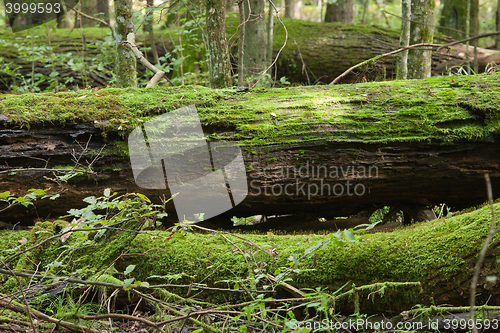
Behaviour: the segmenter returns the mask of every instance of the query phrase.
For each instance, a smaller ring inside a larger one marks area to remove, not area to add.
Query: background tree
[[[402,0],[401,3],[402,8],[401,21],[401,26],[400,47],[403,48],[409,46],[410,36],[411,10],[411,0]],[[406,51],[401,52],[398,59],[397,68],[397,72],[396,79],[407,79],[408,69],[407,65],[408,57],[408,50],[404,50]]]
[[[267,37],[265,14],[265,0],[249,0],[247,1],[243,1],[246,19],[245,28],[244,59],[244,66],[245,78],[249,78],[260,74],[267,68]]]
[[[287,18],[294,18],[294,12],[295,0],[284,0],[285,4],[285,12],[284,16]]]
[[[438,31],[459,40],[466,38],[466,34],[465,30],[467,19],[467,4],[470,0],[443,0],[443,8],[440,15]],[[471,21],[474,8],[474,0],[471,3],[471,13],[468,19]]]
[[[231,86],[231,66],[229,61],[229,57],[226,38],[225,15],[225,2],[218,0],[206,0],[206,13],[207,39],[208,43],[207,48],[209,55],[210,86],[213,88],[222,88]]]
[[[354,13],[353,8],[354,0],[328,0],[328,3],[326,7],[325,22],[336,22],[349,23],[353,23]]]
[[[133,8],[132,0],[115,0],[116,26],[115,34],[116,40],[116,83],[118,87],[137,87],[136,59],[134,55],[125,44],[127,41],[127,37],[130,33],[134,33]],[[135,39],[131,41],[135,43]]]
[[[154,64],[159,64],[159,58],[156,46],[153,28],[153,13],[152,8],[154,5],[154,0],[147,0],[146,3],[146,12],[147,16],[144,23],[143,28],[144,33],[148,33],[150,45],[152,51]],[[109,19],[109,14],[108,17]]]
[[[411,12],[410,35],[410,44],[427,43],[433,43],[435,8],[435,0],[411,0]],[[421,79],[430,77],[431,73],[431,62],[432,50],[429,48],[410,49],[408,53],[408,77],[414,79]]]

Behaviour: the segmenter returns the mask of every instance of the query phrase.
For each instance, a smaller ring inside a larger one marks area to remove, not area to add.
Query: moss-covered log
[[[328,83],[352,66],[373,57],[399,48],[399,31],[369,25],[348,25],[337,23],[319,23],[294,20],[293,24],[289,19],[282,20],[287,28],[289,38],[278,59],[276,76],[278,80],[284,76],[292,83]],[[35,41],[35,48],[39,47],[42,55],[40,60],[35,61],[35,72],[47,75],[57,71],[59,82],[65,82],[69,77],[73,79],[65,84],[69,86],[106,86],[111,77],[109,71],[113,69],[113,46],[100,47],[110,30],[106,28],[88,28],[81,30],[60,29],[47,35],[44,30]],[[0,32],[0,55],[11,70],[21,66],[16,72],[28,78],[32,70],[32,61],[19,55],[12,43],[22,43],[24,37],[7,32]],[[369,68],[348,75],[340,82],[347,83],[378,80],[395,77],[395,58],[384,58]],[[458,47],[456,51],[443,50],[433,54],[433,75],[447,72],[447,68],[464,62],[463,50]],[[239,24],[238,17],[230,16],[227,21],[227,32],[233,55],[233,72],[237,72],[237,54],[236,29]],[[173,49],[170,33],[156,32],[157,52],[160,57]],[[204,54],[190,49],[195,46],[185,45],[185,52],[193,55],[184,62],[184,72],[195,71],[194,62],[204,60]],[[285,42],[285,31],[282,25],[278,24],[274,36],[273,53],[275,57]],[[13,79],[7,72],[0,73],[0,90],[7,90]],[[53,47],[53,52],[61,58],[54,63],[49,63],[50,56],[46,49],[46,45]],[[136,41],[144,46],[149,46],[149,38],[138,33]],[[436,43],[449,43],[450,39],[441,35],[434,38]],[[139,76],[146,74],[143,66],[138,66]],[[41,82],[38,86],[43,89],[51,82]],[[153,59],[153,52],[146,52],[148,58]],[[18,77],[17,85],[22,85],[22,80]],[[72,53],[66,59],[62,55]],[[484,56],[492,55],[487,50]],[[71,58],[74,65],[68,66]],[[480,62],[483,69],[487,64]],[[480,50],[480,60],[484,58]],[[105,68],[99,68],[99,64],[103,64]]]
[[[169,88],[156,87],[145,89],[103,89],[94,94],[88,90],[51,94],[0,95],[0,168],[4,171],[15,168],[71,166],[88,141],[89,150],[79,163],[89,164],[104,145],[100,158],[93,165],[96,175],[84,175],[68,181],[68,191],[56,200],[39,201],[34,208],[10,209],[2,214],[3,221],[14,223],[36,217],[57,217],[80,203],[82,198],[91,195],[101,195],[103,189],[109,187],[116,191],[142,192],[156,201],[159,197],[170,196],[170,191],[142,190],[134,184],[125,140],[130,131],[153,117],[183,106],[195,104],[209,141],[232,141],[241,147],[247,170],[249,194],[241,204],[227,213],[226,223],[232,215],[245,216],[260,214],[268,215],[309,212],[322,216],[348,216],[383,205],[429,205],[443,203],[461,209],[485,201],[483,173],[490,172],[494,188],[500,188],[500,149],[497,143],[500,127],[500,98],[495,92],[500,88],[499,73],[479,76],[433,78],[421,81],[399,81],[323,87],[310,87],[239,92],[234,90],[212,90],[197,86]],[[39,172],[23,171],[13,175],[0,173],[0,191],[8,190],[19,195],[31,188],[56,187]],[[168,207],[170,213],[174,212],[171,201]]]
[[[445,304],[451,306],[468,305],[470,282],[479,250],[486,236],[491,219],[491,209],[487,206],[471,212],[457,214],[453,217],[396,229],[389,233],[378,233],[365,235],[355,243],[346,243],[343,247],[328,246],[315,255],[307,256],[296,265],[301,273],[291,274],[292,280],[287,282],[297,288],[320,289],[331,294],[344,285],[339,295],[356,287],[379,283],[371,288],[359,291],[359,309],[362,314],[385,313],[397,314],[418,304],[425,306]],[[192,283],[205,283],[208,287],[233,288],[235,281],[254,289],[270,283],[265,279],[260,279],[252,288],[247,280],[255,275],[254,268],[259,273],[275,275],[276,270],[287,268],[291,257],[299,258],[317,242],[327,239],[327,235],[284,235],[269,233],[262,235],[241,234],[248,242],[223,233],[185,233],[183,237],[173,237],[167,232],[149,231],[149,234],[139,234],[127,247],[129,254],[114,262],[115,283],[120,283],[127,265],[136,265],[131,277],[139,281],[147,281],[151,285],[164,283],[165,276],[176,276],[175,284],[188,286]],[[499,282],[488,280],[487,276],[498,275],[499,238],[497,234],[489,248],[477,288],[477,305],[500,303],[498,292]],[[49,222],[40,223],[31,231],[11,232],[5,231],[0,234],[0,249],[10,256],[20,237],[25,237],[30,245],[59,231]],[[55,259],[66,248],[57,239],[25,254],[29,260],[20,255],[17,267],[22,269],[39,262],[42,268]],[[81,250],[77,253],[88,251],[88,256],[68,255],[68,259],[82,258],[71,263],[72,270],[84,267],[95,269],[102,266],[100,253],[117,253],[115,246],[123,244],[118,238],[113,242],[102,244],[98,253],[94,248]],[[196,290],[196,299],[219,304],[236,303],[252,299],[244,293]],[[346,297],[328,305],[345,314],[354,312],[354,297]],[[292,296],[278,286],[277,292],[269,295],[277,298],[286,298]],[[5,293],[17,290],[12,280],[2,286]],[[186,289],[166,289],[185,296]],[[383,286],[387,282],[402,283],[399,287]],[[71,245],[78,235],[72,235],[66,245]],[[496,216],[500,215],[500,204],[496,203]],[[246,262],[241,250],[253,260]],[[411,285],[406,282],[419,282],[420,286]],[[157,291],[156,296],[162,297],[162,293]],[[11,262],[12,268],[17,263]],[[159,235],[153,238],[152,233]],[[124,234],[119,237],[129,237]]]

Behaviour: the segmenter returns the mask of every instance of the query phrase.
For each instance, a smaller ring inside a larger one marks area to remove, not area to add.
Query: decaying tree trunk
[[[136,118],[164,113],[185,105],[196,104],[207,137],[213,140],[229,140],[241,146],[247,173],[248,195],[242,203],[222,216],[227,226],[233,215],[239,216],[313,213],[319,216],[346,217],[382,206],[403,205],[407,207],[445,203],[457,209],[479,204],[485,200],[482,174],[490,171],[494,188],[500,188],[500,148],[497,143],[499,109],[496,95],[490,92],[499,89],[498,73],[474,77],[444,77],[436,81],[400,81],[358,86],[308,87],[245,93],[212,90],[200,87],[160,88],[133,91],[101,90],[96,94],[80,92],[83,98],[78,98],[72,93],[62,93],[54,100],[48,95],[19,96],[5,95],[0,102],[2,128],[0,134],[0,169],[17,168],[71,166],[88,140],[90,151],[79,162],[84,165],[93,160],[101,148],[106,146],[93,167],[97,174],[80,176],[63,185],[69,190],[56,200],[40,201],[33,207],[5,211],[1,219],[9,223],[31,223],[32,218],[64,215],[68,209],[82,206],[81,198],[91,195],[99,195],[108,187],[120,192],[142,192],[158,203],[160,197],[171,197],[169,190],[142,190],[135,185],[125,144],[119,135],[141,124]],[[12,175],[1,173],[0,189],[21,195],[31,188],[58,188],[55,184],[44,178],[47,174],[28,170]],[[62,125],[57,125],[57,113],[68,120]],[[167,206],[172,218],[176,217],[172,201]],[[36,110],[33,115],[19,116],[25,109]],[[22,127],[14,123],[21,121],[26,124]]]

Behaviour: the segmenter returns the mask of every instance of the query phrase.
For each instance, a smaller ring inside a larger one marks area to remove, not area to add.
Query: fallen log
[[[266,235],[244,234],[231,234],[227,232],[186,232],[183,237],[173,237],[169,231],[150,231],[139,235],[131,241],[122,242],[120,238],[129,237],[125,232],[114,236],[114,242],[103,242],[97,249],[93,247],[85,249],[87,255],[76,256],[83,259],[74,261],[73,270],[89,266],[108,267],[106,263],[99,261],[101,253],[112,253],[120,259],[113,261],[116,272],[124,272],[129,265],[136,266],[131,276],[138,281],[148,281],[149,287],[141,290],[148,294],[154,288],[164,288],[170,292],[163,297],[173,302],[172,292],[186,297],[186,289],[196,291],[197,300],[229,306],[248,300],[248,288],[255,289],[262,293],[268,292],[274,298],[289,298],[298,290],[308,293],[317,288],[331,295],[335,292],[335,301],[329,297],[329,307],[345,315],[358,311],[363,314],[396,314],[414,309],[417,304],[428,308],[417,308],[432,316],[437,311],[447,311],[436,306],[449,306],[456,307],[468,305],[470,283],[478,253],[487,234],[492,215],[491,208],[487,205],[476,210],[459,213],[454,216],[397,229],[392,232],[371,234],[357,237],[357,243],[345,242],[339,247],[334,241],[316,253],[310,249],[330,239],[328,235],[309,234],[299,235],[282,235],[277,232],[270,232]],[[498,273],[496,261],[500,253],[498,233],[490,245],[477,287],[478,306],[499,304],[500,298],[498,291],[499,282],[488,278]],[[47,237],[58,232],[50,222],[37,224],[37,229],[30,231],[4,232],[0,250],[10,250],[17,245],[20,236],[25,237],[30,245],[39,242],[38,237]],[[58,238],[25,254],[30,260],[27,264],[45,266],[68,247],[62,247]],[[265,288],[276,276],[276,270],[285,271],[289,266],[291,258],[300,258],[294,268],[301,270],[291,274],[286,287]],[[113,243],[126,244],[128,254],[120,256]],[[256,278],[257,282],[248,282],[249,275],[253,277],[254,271],[264,275],[271,274],[270,278]],[[93,282],[100,285],[115,288],[123,276],[117,273],[118,282],[109,283]],[[177,276],[174,284],[165,283],[165,276]],[[19,255],[11,264],[19,266],[25,258]],[[72,260],[76,255],[66,253],[61,260]],[[80,279],[72,278],[68,282],[86,284]],[[500,214],[500,203],[495,205],[495,215]],[[241,254],[247,255],[256,260],[247,262]],[[41,274],[32,277],[52,278]],[[18,290],[10,284],[11,292]],[[78,238],[71,236],[69,242]],[[235,280],[240,284],[234,288]],[[27,277],[32,274],[20,273]]]
[[[271,215],[312,213],[320,217],[344,217],[386,206],[404,206],[409,213],[414,208],[444,203],[458,210],[482,203],[486,200],[483,177],[484,172],[490,173],[494,189],[500,186],[500,148],[498,144],[500,103],[497,94],[492,93],[500,88],[499,74],[486,74],[477,76],[432,78],[420,81],[400,81],[328,87],[323,86],[241,92],[233,90],[215,90],[194,86],[168,88],[158,87],[143,89],[104,89],[94,93],[88,90],[51,94],[0,95],[0,173],[0,190],[22,195],[30,188],[59,188],[45,176],[53,177],[52,173],[27,170],[31,168],[71,168],[76,158],[83,167],[91,163],[94,174],[83,174],[62,184],[68,190],[55,200],[42,200],[27,209],[21,206],[3,211],[2,222],[30,224],[34,218],[56,218],[71,209],[83,206],[82,199],[88,196],[101,196],[105,187],[120,192],[142,192],[156,202],[171,196],[170,190],[141,189],[134,183],[126,140],[132,130],[153,117],[187,105],[196,105],[206,138],[211,142],[226,141],[235,143],[241,148],[247,172],[248,195],[243,202],[221,216],[225,226],[231,226],[231,216]],[[166,207],[172,218],[176,218],[173,202],[169,202]],[[9,175],[11,168],[26,170]]]

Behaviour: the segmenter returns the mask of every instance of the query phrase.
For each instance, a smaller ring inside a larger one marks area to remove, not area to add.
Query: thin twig
[[[37,319],[49,322],[61,326],[70,330],[78,332],[93,333],[101,333],[103,332],[76,324],[57,319],[44,314],[41,312],[32,309],[31,312]],[[26,313],[27,310],[23,307],[19,305],[12,304],[12,301],[6,301],[0,300],[0,307],[2,307],[18,313]]]
[[[30,324],[32,328],[35,333],[39,333],[33,321],[32,314],[30,309],[29,304],[26,298],[26,296],[22,287],[22,285],[18,277],[15,275],[13,273],[9,266],[2,260],[0,258],[0,261],[12,274],[16,280],[19,286],[22,296],[24,304],[25,302],[26,310],[26,314],[30,322]]]

